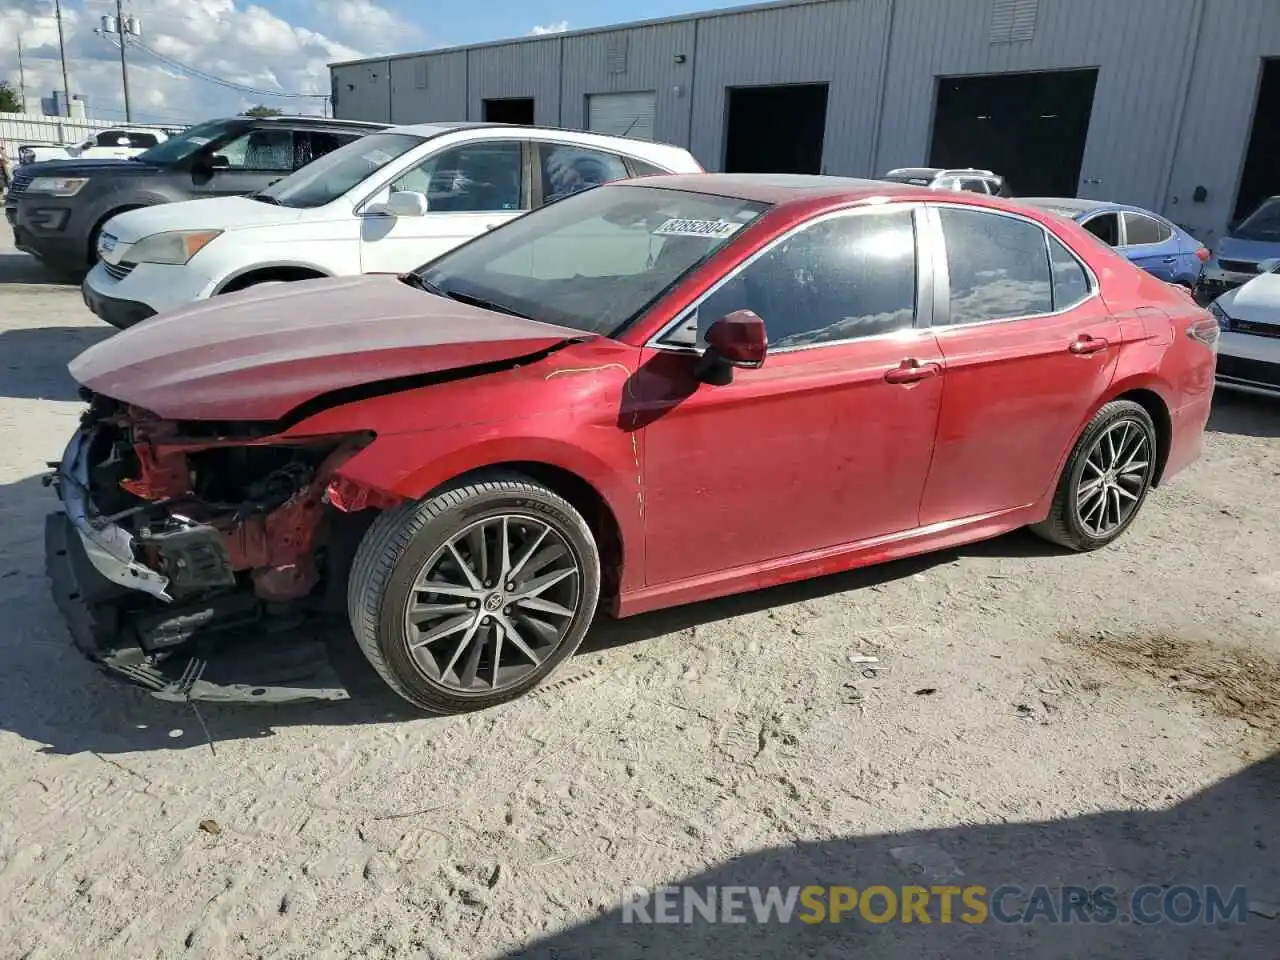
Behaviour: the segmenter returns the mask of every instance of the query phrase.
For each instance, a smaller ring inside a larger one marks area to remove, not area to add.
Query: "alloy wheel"
[[[1091,536],[1101,539],[1108,536],[1128,522],[1139,504],[1152,472],[1152,441],[1146,426],[1135,419],[1124,418],[1110,425],[1100,434],[1086,458],[1078,481],[1075,500],[1077,518],[1081,527]]]
[[[451,537],[426,561],[412,587],[404,614],[408,653],[427,679],[455,694],[486,694],[512,687],[538,668],[561,645],[579,610],[582,574],[578,558],[566,538],[545,520],[529,515],[507,513],[476,521]]]

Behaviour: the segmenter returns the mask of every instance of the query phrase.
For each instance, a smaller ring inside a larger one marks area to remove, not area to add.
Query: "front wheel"
[[[1133,522],[1145,500],[1155,475],[1158,441],[1153,421],[1146,409],[1131,400],[1116,400],[1103,406],[1085,429],[1067,461],[1048,516],[1042,523],[1033,526],[1032,530],[1047,540],[1076,551],[1088,551],[1107,545],[1121,535]]]
[[[599,554],[592,532],[578,511],[558,494],[517,474],[492,474],[385,513],[369,528],[356,554],[348,586],[348,613],[358,644],[379,675],[400,696],[430,713],[451,714],[487,708],[520,697],[538,684],[577,650],[594,616],[600,588]]]

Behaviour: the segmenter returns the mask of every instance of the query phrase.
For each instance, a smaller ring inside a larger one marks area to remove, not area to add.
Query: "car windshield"
[[[666,290],[764,212],[769,205],[740,199],[645,186],[614,184],[590,188],[525,215],[442,256],[415,272],[418,284],[455,299],[592,333],[613,335],[657,300]]]
[[[1272,197],[1263,203],[1240,223],[1232,235],[1241,239],[1267,241],[1280,241],[1280,197]]]
[[[176,163],[186,159],[208,144],[224,137],[230,132],[238,130],[243,124],[243,120],[221,119],[194,126],[171,138],[162,142],[133,158],[140,162],[163,165]]]
[[[401,133],[374,133],[359,138],[317,159],[258,193],[255,197],[287,207],[311,208],[325,205],[341,196],[405,153],[426,142],[422,137]]]

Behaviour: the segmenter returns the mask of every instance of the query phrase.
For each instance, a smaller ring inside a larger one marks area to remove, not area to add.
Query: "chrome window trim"
[[[1052,233],[1043,224],[1033,218],[1015,212],[942,201],[928,203],[933,215],[931,219],[936,229],[935,242],[940,252],[939,262],[935,265],[935,275],[940,276],[939,300],[935,300],[934,317],[944,316],[948,322],[942,325],[932,324],[930,328],[936,334],[1006,323],[1053,318],[1074,310],[1095,298],[1100,298],[1100,285],[1096,275],[1086,261],[1062,238],[1054,236],[1084,270],[1090,289],[1089,294],[1068,306],[1057,308],[1050,312],[1004,317],[959,324],[950,324],[950,290],[945,237],[938,211],[943,207],[964,210],[1021,221],[1037,227],[1043,233],[1046,257],[1049,253],[1048,238]],[[1050,293],[1052,298],[1052,266],[1049,258]]]
[[[927,287],[932,277],[931,270],[924,267],[928,258],[930,269],[935,261],[932,244],[926,240],[922,222],[923,202],[912,201],[880,204],[830,211],[808,219],[777,236],[717,280],[646,341],[642,347],[658,350],[701,355],[703,347],[661,342],[674,330],[684,326],[701,305],[726,284],[758,260],[792,237],[820,223],[847,217],[898,212],[911,214],[915,243],[916,279],[916,296],[913,322],[911,326],[879,334],[788,347],[770,348],[768,352],[772,355],[836,346],[890,337],[910,338],[928,331],[928,323],[922,323],[922,315],[934,304],[934,291]]]

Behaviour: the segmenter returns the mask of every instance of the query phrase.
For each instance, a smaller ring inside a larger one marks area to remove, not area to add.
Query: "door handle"
[[[1178,257],[1174,256],[1170,256],[1163,258],[1163,262],[1167,264],[1171,264],[1177,262]]]
[[[1068,346],[1071,353],[1082,355],[1087,355],[1107,349],[1110,344],[1106,338],[1098,337],[1082,334]]]
[[[905,384],[917,382],[940,374],[942,369],[940,364],[933,362],[921,363],[912,357],[904,360],[899,366],[888,371],[884,374],[884,378],[887,382],[895,384]]]

